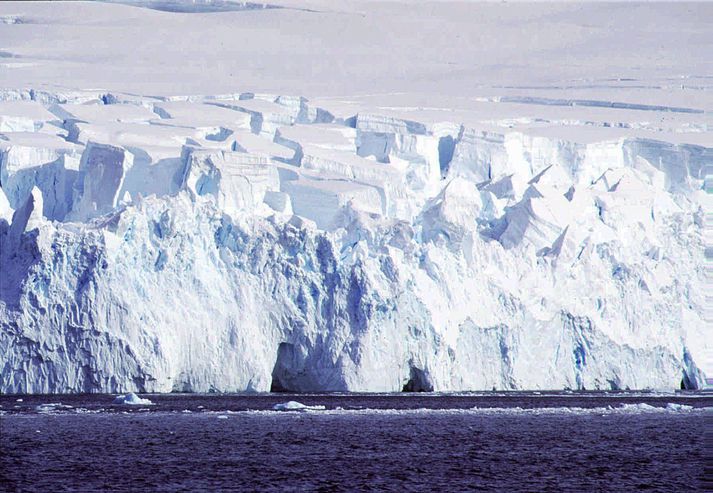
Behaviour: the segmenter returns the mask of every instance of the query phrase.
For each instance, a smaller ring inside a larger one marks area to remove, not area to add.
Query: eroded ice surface
[[[0,392],[117,392],[317,390],[384,391],[412,390],[696,388],[702,386],[712,339],[704,310],[705,175],[713,164],[712,82],[701,59],[712,38],[704,21],[711,6],[696,4],[697,16],[671,5],[615,6],[620,12],[603,31],[633,41],[650,35],[641,27],[665,18],[671,32],[665,49],[675,66],[662,70],[646,45],[619,51],[579,24],[583,17],[595,26],[613,18],[607,7],[430,3],[369,5],[346,2],[338,13],[329,3],[286,1],[278,8],[212,13],[164,12],[123,5],[76,4],[65,10],[50,4],[2,4],[0,17],[18,21],[0,24],[6,85],[0,97]],[[461,33],[463,50],[444,50],[443,32]],[[153,47],[124,37],[128,29],[145,41],[159,26],[163,39]],[[368,44],[344,45],[343,22]],[[407,36],[425,15],[432,20],[422,37]],[[40,25],[48,42],[42,46],[25,42]],[[185,47],[186,31],[203,32],[205,42]],[[683,32],[699,32],[700,43],[690,47]],[[552,60],[577,55],[577,69]],[[269,27],[288,19],[283,33]],[[388,40],[372,24],[394,32]],[[627,16],[639,16],[641,24],[625,23]],[[310,47],[316,36],[325,52]],[[633,72],[632,52],[640,56]]]

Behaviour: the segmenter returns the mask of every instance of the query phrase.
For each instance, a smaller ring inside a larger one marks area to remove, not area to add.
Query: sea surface
[[[141,394],[154,404],[113,404],[115,395],[0,396],[0,491],[20,492],[181,491],[532,491],[704,491],[712,485],[706,482],[705,428],[710,430],[713,395],[704,393],[490,392],[454,394],[251,394],[247,395]],[[324,406],[325,410],[275,411],[272,406],[294,400],[309,406]]]

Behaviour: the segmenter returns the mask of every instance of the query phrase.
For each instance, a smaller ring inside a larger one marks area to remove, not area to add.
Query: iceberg
[[[709,32],[705,16],[672,15],[678,6],[623,7],[618,17],[600,5],[582,7],[419,2],[364,6],[345,0],[337,12],[326,0],[314,0],[310,9],[264,9],[228,14],[149,12],[133,6],[88,2],[69,14],[60,5],[0,3],[0,18],[34,20],[3,27],[14,34],[3,41],[2,53],[32,65],[30,69],[4,64],[0,103],[0,393],[57,393],[402,391],[698,389],[713,370],[706,274],[710,247],[710,172],[713,160],[710,80],[694,70],[701,57],[676,35],[669,38],[670,68],[655,63],[660,45],[644,27],[666,18],[670,32]],[[413,34],[414,20],[432,16],[437,10],[439,28]],[[120,30],[130,24],[143,34],[133,40]],[[126,42],[104,44],[96,55],[96,38]],[[582,11],[595,29],[580,29]],[[638,36],[637,51],[620,41]],[[460,51],[444,33],[458,33]],[[600,39],[603,27],[618,35]],[[370,41],[348,47],[349,38]]]
[[[304,411],[325,410],[325,406],[321,405],[310,406],[300,403],[296,401],[287,401],[289,402],[275,404],[273,407],[273,410],[278,411]]]
[[[46,404],[41,404],[35,407],[35,410],[40,413],[50,413],[64,410],[73,409],[73,406],[67,405],[60,403],[44,403]]]
[[[10,178],[0,187],[0,263],[0,353],[5,363],[0,379],[2,392],[318,391],[427,391],[499,389],[644,389],[699,388],[705,379],[699,363],[710,343],[704,331],[700,277],[704,242],[696,225],[701,168],[713,162],[709,151],[686,154],[679,166],[671,161],[672,148],[654,143],[612,145],[525,138],[518,132],[480,134],[462,125],[438,126],[370,114],[357,115],[355,133],[349,122],[312,123],[291,103],[280,111],[291,118],[273,120],[277,130],[252,135],[290,155],[215,148],[210,141],[164,140],[160,150],[125,133],[103,135],[109,141],[78,143],[82,156],[77,167],[56,166],[53,182],[31,177],[21,195]],[[437,140],[447,128],[458,130],[449,164],[438,164]],[[231,103],[218,107],[199,101],[179,104],[182,119],[209,107],[244,114]],[[364,151],[367,140],[388,137],[382,154]],[[81,111],[79,115],[133,115],[132,111]],[[56,158],[41,153],[24,153],[32,164]],[[72,183],[71,193],[53,194],[51,184]],[[172,171],[163,175],[149,172],[164,160]],[[19,154],[3,170],[25,169]],[[280,106],[273,98],[252,108]],[[174,106],[162,106],[167,121]],[[63,110],[71,114],[73,103],[62,103]],[[657,161],[656,149],[667,154]]]
[[[152,401],[148,399],[141,398],[136,394],[132,392],[123,395],[119,395],[114,398],[113,404],[120,405],[153,405]]]

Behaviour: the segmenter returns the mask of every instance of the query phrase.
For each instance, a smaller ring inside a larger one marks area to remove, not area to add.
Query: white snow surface
[[[713,32],[706,21],[713,17],[713,4],[590,4],[281,0],[262,8],[238,8],[234,11],[169,12],[120,3],[0,3],[0,82],[0,393],[224,391],[355,391],[535,389],[651,389],[700,388],[713,369],[710,317],[706,314],[706,178],[713,164]]]

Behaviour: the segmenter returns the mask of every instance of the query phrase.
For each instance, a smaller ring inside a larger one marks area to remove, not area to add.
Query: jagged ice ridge
[[[516,129],[482,130],[451,122],[418,122],[373,111],[342,118],[299,97],[251,93],[167,98],[96,92],[4,91],[0,109],[0,175],[0,393],[222,391],[396,391],[405,390],[698,388],[704,384],[699,358],[710,346],[703,319],[702,169],[713,164],[713,148],[628,137],[593,142],[534,135]]]

